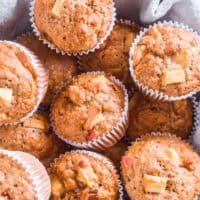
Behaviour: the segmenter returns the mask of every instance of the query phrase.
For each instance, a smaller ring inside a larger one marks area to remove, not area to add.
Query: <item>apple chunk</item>
[[[168,178],[156,176],[153,176],[145,174],[144,177],[144,186],[145,192],[156,193],[161,193],[165,191],[167,182],[168,180]]]
[[[0,99],[6,103],[9,104],[11,103],[13,94],[13,90],[10,88],[0,88]]]
[[[53,15],[54,16],[60,18],[60,13],[65,0],[56,0],[56,1],[51,12]]]
[[[23,125],[26,127],[31,128],[35,128],[43,130],[47,130],[49,128],[48,124],[41,120],[34,118],[28,118],[28,119],[24,121]]]

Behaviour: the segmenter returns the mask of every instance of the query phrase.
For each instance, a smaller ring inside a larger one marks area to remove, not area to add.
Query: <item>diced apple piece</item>
[[[94,105],[91,105],[88,110],[88,118],[85,124],[84,128],[87,130],[92,130],[95,125],[105,120],[105,119],[103,115],[98,107]]]
[[[134,37],[133,33],[129,33],[126,37],[124,47],[124,52],[129,52],[129,50],[133,41]]]
[[[133,159],[134,158],[127,156],[123,156],[122,158],[122,162],[125,167],[130,167],[131,163],[132,165]]]
[[[186,80],[185,74],[184,70],[172,70],[168,71],[165,71],[163,77],[163,85],[166,85],[178,83],[184,83]]]
[[[64,186],[56,176],[52,175],[50,176],[51,182],[51,186],[52,192],[56,195],[61,196],[59,195],[63,196],[62,195],[65,191],[65,187]]]
[[[185,69],[188,67],[189,61],[188,54],[186,49],[182,50],[181,52],[179,52],[171,57],[172,63],[176,63],[180,65]]]
[[[79,87],[77,86],[69,86],[68,91],[69,97],[72,102],[78,105],[81,105],[84,101],[84,96],[81,92]]]
[[[52,13],[54,17],[56,17],[60,18],[60,16],[61,10],[65,0],[56,0],[56,1],[51,12]]]
[[[179,161],[180,159],[179,155],[177,153],[174,149],[170,148],[166,150],[166,153],[169,158],[173,160]]]
[[[156,193],[163,193],[165,191],[167,182],[168,180],[168,178],[156,176],[153,176],[145,174],[144,177],[144,186],[145,192]]]
[[[23,124],[24,126],[30,128],[34,128],[43,130],[47,130],[49,129],[49,125],[43,121],[35,118],[31,118],[31,117],[27,119],[26,119]]]
[[[5,103],[10,104],[12,100],[13,92],[14,91],[10,88],[0,88],[0,99],[4,101]]]
[[[97,139],[99,135],[97,131],[93,130],[92,130],[90,135],[89,136],[88,140],[91,141]]]
[[[98,185],[98,178],[94,172],[93,169],[89,163],[88,162],[88,166],[85,168],[86,167],[82,168],[84,167],[79,167],[77,178],[79,182],[80,181],[83,184],[87,186],[92,187],[92,188]]]
[[[0,113],[0,119],[4,120],[5,119],[7,118],[7,114],[5,113]]]

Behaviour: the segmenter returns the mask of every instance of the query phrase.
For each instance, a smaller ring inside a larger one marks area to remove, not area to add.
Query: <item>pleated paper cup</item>
[[[114,126],[112,130],[107,132],[101,138],[101,136],[89,142],[81,143],[75,142],[65,137],[60,133],[57,130],[56,126],[55,126],[53,117],[51,112],[50,113],[50,118],[51,124],[55,133],[57,136],[68,144],[81,149],[88,149],[98,151],[102,151],[114,145],[123,138],[127,129],[128,125],[128,94],[126,89],[124,85],[117,79],[113,76],[110,76],[109,79],[123,90],[124,94],[124,108],[120,118],[119,121],[116,126]],[[51,109],[51,111],[55,101],[59,96],[59,95],[71,82],[71,81],[75,79],[76,77],[75,78],[68,82],[63,85],[55,96],[52,102]],[[98,72],[92,72],[84,73],[89,75],[92,74],[106,74],[103,72]]]
[[[28,118],[32,116],[33,114],[38,108],[40,104],[46,93],[48,87],[48,83],[49,73],[47,69],[43,66],[37,56],[32,52],[25,47],[15,42],[7,41],[0,41],[16,47],[25,53],[29,59],[29,60],[31,63],[33,69],[36,74],[37,78],[36,77],[37,87],[37,101],[30,112],[28,112],[23,116],[19,119],[15,121],[3,123],[0,123],[0,126],[5,125],[3,126],[10,125],[16,125],[23,122],[24,121]]]
[[[0,154],[2,154],[9,157],[11,159],[16,162],[24,169],[24,173],[28,175],[34,189],[36,195],[36,199],[39,200],[49,200],[51,192],[51,188],[50,181],[49,177],[45,168],[40,162],[38,159],[31,155],[30,154],[18,151],[14,151],[0,150]]]
[[[180,137],[177,136],[173,134],[165,132],[153,132],[145,134],[144,135],[136,139],[135,141],[131,142],[129,146],[127,151],[123,154],[126,155],[128,152],[136,142],[141,141],[143,136],[150,136],[154,137],[159,136],[165,136],[169,137],[176,138],[184,142],[190,146],[194,151],[195,152],[197,152],[197,150],[193,144],[189,143],[189,140],[185,140]],[[125,181],[123,177],[122,162],[121,160],[121,165],[120,169],[123,185],[123,187],[125,191],[126,195],[128,195],[129,199],[134,200],[135,200],[135,198],[131,198],[128,193],[125,186]],[[200,193],[198,196],[193,199],[196,200],[200,200],[199,197],[200,199]]]
[[[135,49],[144,35],[146,34],[149,29],[150,28],[156,25],[168,26],[177,28],[181,28],[186,30],[192,32],[196,38],[200,41],[200,36],[193,30],[187,26],[181,23],[170,21],[163,21],[165,22],[161,22],[155,23],[147,28],[145,28],[138,34],[133,43],[129,53],[129,68],[131,75],[132,78],[136,86],[139,90],[142,93],[150,98],[154,100],[165,101],[171,101],[182,100],[190,97],[200,91],[200,87],[184,95],[176,96],[169,96],[159,90],[154,90],[149,87],[150,86],[145,85],[137,79],[136,75],[134,71],[134,62],[132,57],[135,50]]]
[[[82,154],[88,155],[95,158],[96,159],[100,160],[101,161],[111,169],[113,170],[116,175],[118,180],[119,196],[119,200],[123,200],[123,188],[121,180],[116,168],[112,162],[111,160],[106,157],[98,153],[90,151],[84,150],[73,150],[69,152],[65,152],[65,154],[61,154],[58,159],[57,157],[52,164],[51,162],[51,165],[49,169],[48,170],[50,175],[51,173],[51,169],[58,160],[62,159],[62,158],[64,155],[79,154],[81,155]]]
[[[87,54],[91,52],[93,52],[97,49],[99,49],[101,44],[105,41],[110,34],[113,29],[113,28],[115,24],[117,12],[116,14],[116,7],[114,1],[113,2],[112,19],[112,20],[106,33],[93,48],[90,49],[77,52],[66,52],[60,49],[54,44],[48,40],[42,37],[41,38],[41,34],[35,23],[34,16],[34,10],[35,0],[34,0],[31,2],[30,11],[29,13],[30,17],[31,26],[33,29],[33,33],[34,31],[35,35],[39,37],[39,39],[51,49],[63,55],[67,54],[67,55],[71,56],[72,55],[76,56],[79,55]],[[69,39],[70,41],[70,38]]]

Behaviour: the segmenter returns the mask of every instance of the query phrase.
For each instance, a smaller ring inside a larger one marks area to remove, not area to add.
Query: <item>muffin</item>
[[[120,141],[112,147],[111,146],[108,150],[107,148],[104,152],[101,153],[111,159],[115,165],[119,170],[120,166],[120,162],[122,157],[127,149],[127,145],[124,139]]]
[[[42,106],[47,107],[50,105],[53,96],[54,96],[60,85],[69,80],[75,75],[77,74],[77,64],[75,58],[73,57],[59,55],[52,51],[40,41],[37,37],[33,35],[28,34],[22,36],[18,38],[17,42],[21,43],[23,45],[28,48],[36,54],[39,58],[42,63],[49,71],[49,83],[47,92],[42,102],[41,103]]]
[[[122,22],[118,22],[115,26],[111,34],[105,42],[101,45],[100,49],[97,50],[93,53],[86,55],[80,57],[81,66],[81,70],[85,72],[90,71],[104,71],[110,75],[114,75],[115,76],[119,79],[129,88],[133,87],[133,82],[130,76],[129,67],[129,50],[133,41],[133,40],[139,31],[139,27],[136,25],[130,25]]]
[[[63,53],[79,53],[88,51],[96,48],[98,44],[102,43],[110,32],[113,26],[114,22],[115,13],[114,4],[113,0],[92,0],[94,1],[87,0],[83,1],[77,0],[76,1],[72,0],[44,0],[46,1],[35,0],[33,10],[33,21],[36,34],[40,36],[40,38],[48,42],[50,47],[54,49],[56,48]]]
[[[29,153],[33,155],[39,159],[47,168],[51,162],[60,154],[58,153],[64,152],[64,144],[60,141],[51,133],[49,119],[48,121],[48,116],[45,112],[37,111],[33,116],[27,119],[22,123],[15,126],[4,126],[0,127],[0,148],[2,149],[22,151]]]
[[[145,136],[131,146],[127,153],[123,156],[122,161],[122,174],[127,192],[128,192],[129,196],[135,200],[159,200],[163,199],[168,200],[195,200],[200,193],[200,158],[198,154],[186,143],[178,138],[167,136]]]
[[[129,106],[129,126],[127,134],[130,140],[134,140],[138,137],[147,133],[154,132],[169,132],[175,134],[180,137],[184,138],[188,138],[191,132],[193,124],[193,107],[190,99],[185,100],[169,102],[161,102],[153,101],[149,99],[138,93],[134,93],[134,94],[130,101]]]
[[[110,162],[105,158],[97,154],[91,152],[79,151],[69,152],[64,155],[57,160],[51,167],[50,172],[51,183],[52,193],[51,198],[52,200],[71,199],[78,199],[82,200],[91,199],[102,199],[116,200],[120,199],[119,184],[118,177],[115,170]]]
[[[111,78],[102,73],[91,73],[89,74],[83,74],[78,76],[65,86],[63,88],[54,101],[51,108],[51,119],[54,130],[58,135],[62,139],[71,144],[78,147],[83,147],[87,148],[87,144],[90,142],[94,142],[100,138],[107,137],[106,141],[110,140],[109,143],[117,142],[116,137],[118,141],[122,138],[125,133],[126,125],[127,125],[126,118],[127,96],[125,88],[117,82],[117,80]],[[122,128],[116,128],[120,126]],[[101,146],[105,144],[102,143]],[[113,134],[115,135],[113,138]],[[113,130],[116,129],[117,131]]]
[[[36,57],[24,47],[16,43],[12,42],[0,41],[0,63],[1,68],[0,75],[0,124],[14,124],[19,123],[24,120],[29,116],[37,109],[38,105],[41,101],[46,91],[48,82],[48,74],[46,70],[40,65]]]
[[[133,62],[133,66],[130,66],[133,77],[138,87],[147,95],[151,94],[152,98],[157,98],[164,95],[167,100],[173,100],[173,97],[186,98],[190,93],[194,92],[200,88],[200,72],[199,68],[200,62],[200,42],[197,37],[194,33],[186,29],[182,28],[159,24],[150,27],[144,34],[140,39],[139,42],[135,44],[131,58]],[[155,93],[150,92],[151,88]]]
[[[26,153],[15,151],[10,151],[0,150],[0,199],[3,200],[41,200],[41,199],[45,200],[49,200],[51,190],[50,184],[50,180],[46,171],[42,164],[38,160],[32,156]]]

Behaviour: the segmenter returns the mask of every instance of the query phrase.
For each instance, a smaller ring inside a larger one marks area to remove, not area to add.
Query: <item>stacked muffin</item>
[[[34,0],[31,9],[33,34],[26,34],[19,37],[16,42],[0,42],[0,108],[0,149],[0,186],[0,199],[48,200],[50,195],[52,200],[121,200],[126,198],[123,194],[123,190],[119,176],[120,171],[129,198],[136,200],[158,200],[162,199],[171,200],[195,200],[200,193],[200,157],[184,139],[189,139],[197,123],[196,102],[192,95],[198,92],[200,88],[200,41],[195,33],[183,26],[167,22],[154,25],[145,30],[133,23],[123,20],[115,22],[116,9],[113,0],[83,0],[50,0],[46,1]],[[49,177],[44,167],[48,168]],[[77,55],[78,63],[74,55]]]

